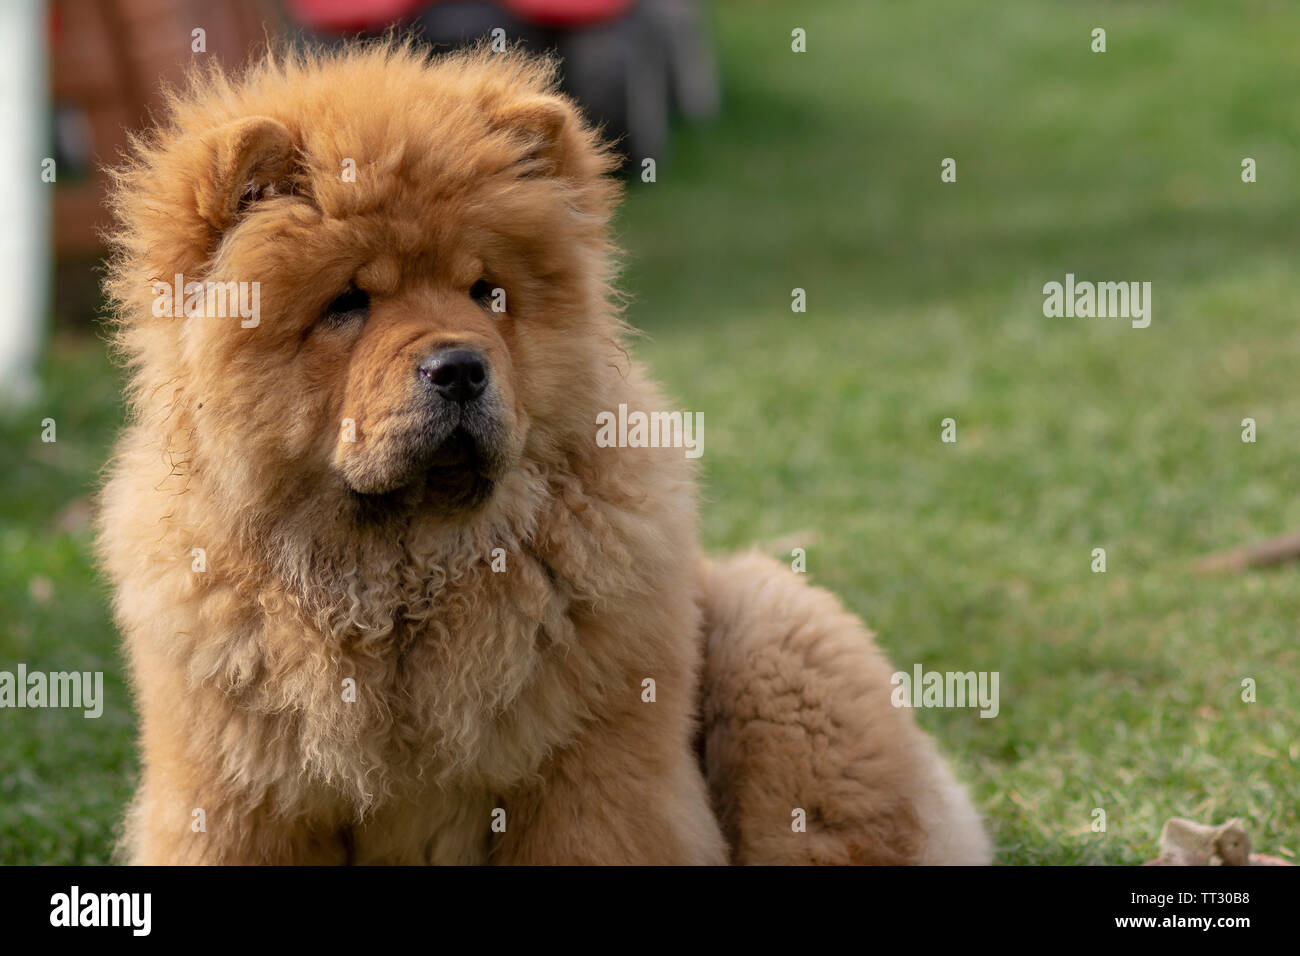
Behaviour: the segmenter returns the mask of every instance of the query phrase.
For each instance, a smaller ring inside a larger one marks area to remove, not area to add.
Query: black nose
[[[445,400],[466,403],[479,397],[487,387],[488,377],[486,363],[477,352],[466,348],[449,348],[437,351],[426,357],[418,366],[417,373],[421,379],[427,383]]]

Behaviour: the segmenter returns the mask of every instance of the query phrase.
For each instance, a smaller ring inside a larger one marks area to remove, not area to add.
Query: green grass
[[[1152,857],[1166,817],[1241,818],[1263,852],[1300,852],[1300,566],[1207,578],[1191,570],[1200,554],[1300,527],[1293,482],[1300,438],[1297,238],[1300,8],[1280,2],[1093,3],[829,2],[803,6],[731,0],[718,8],[727,109],[714,125],[679,130],[656,183],[633,187],[620,228],[629,256],[630,319],[648,332],[637,348],[688,409],[705,413],[705,536],[717,550],[798,535],[807,542],[810,575],[868,619],[898,667],[1000,672],[1002,713],[991,721],[957,709],[918,712],[972,785],[1006,863],[1133,863]],[[89,490],[120,414],[98,342],[59,338],[46,363],[48,395],[28,417],[2,428],[5,486],[0,513],[0,667],[107,669],[110,699],[124,699],[114,637],[88,554],[89,530],[68,503]],[[0,714],[0,861],[103,862],[132,771],[131,714],[111,705],[98,722],[56,711]],[[1069,272],[1083,279],[1152,281],[1155,319],[1142,331],[1122,320],[1044,319],[1041,286]],[[39,443],[39,419],[58,419],[58,445]],[[1108,53],[1089,52],[1092,27],[1108,29]],[[809,53],[790,53],[792,27],[808,30]],[[940,183],[940,160],[957,158],[958,183]],[[1242,157],[1258,160],[1259,182],[1240,182]],[[809,312],[790,313],[792,288],[808,290]],[[957,419],[958,443],[939,442],[942,418]],[[1240,420],[1257,419],[1259,442],[1242,444]],[[1092,548],[1107,548],[1107,573],[1090,572]],[[1242,678],[1258,682],[1258,702],[1240,701]],[[1096,807],[1109,818],[1104,835],[1089,830]]]
[[[85,719],[80,710],[0,710],[0,863],[106,863],[115,828],[130,792],[135,763],[132,714],[103,586],[97,578],[91,557],[90,496],[121,417],[117,380],[98,340],[60,335],[49,350],[44,367],[45,397],[26,413],[0,423],[0,455],[4,462],[4,494],[0,496],[0,670],[14,671],[18,662],[26,662],[29,671],[103,671],[106,702],[101,718]],[[41,442],[42,419],[55,419],[55,443]]]

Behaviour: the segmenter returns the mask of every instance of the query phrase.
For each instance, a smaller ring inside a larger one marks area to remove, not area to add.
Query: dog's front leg
[[[670,722],[683,728],[681,735],[669,732],[649,711],[655,704],[644,704],[640,714],[634,709],[591,729],[578,741],[553,756],[542,770],[544,781],[505,798],[505,829],[492,851],[492,862],[500,864],[725,864],[726,849],[709,802],[703,778],[685,736],[686,720]]]
[[[200,784],[191,769],[180,776],[159,766],[149,768],[129,810],[118,852],[126,863],[141,865],[334,865],[350,862],[346,828],[321,825],[301,816],[273,811],[270,800],[254,802],[246,795],[224,789],[214,783]]]
[[[301,780],[290,754],[271,760],[267,741],[290,736],[238,712],[226,713],[219,722],[212,717],[224,702],[213,690],[187,687],[178,681],[146,687],[139,700],[145,719],[141,743],[143,764],[140,784],[128,812],[118,848],[119,857],[131,864],[173,865],[334,864],[349,862],[344,816],[328,796]]]

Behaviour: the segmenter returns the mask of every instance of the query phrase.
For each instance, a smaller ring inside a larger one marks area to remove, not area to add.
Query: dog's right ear
[[[219,233],[227,229],[246,206],[266,196],[288,191],[294,154],[294,144],[289,129],[277,120],[263,116],[253,116],[231,122],[208,133],[203,137],[201,147],[210,159],[200,166],[200,173],[194,186],[197,211],[201,218]]]

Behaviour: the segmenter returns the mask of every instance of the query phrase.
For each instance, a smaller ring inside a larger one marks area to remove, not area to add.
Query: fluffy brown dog
[[[554,86],[551,65],[516,54],[471,53],[431,60],[407,45],[383,44],[323,57],[270,58],[236,81],[214,72],[196,78],[117,176],[115,255],[109,280],[132,412],[104,493],[100,535],[142,718],[143,775],[121,842],[128,860],[152,863],[439,863],[986,862],[989,850],[975,812],[907,711],[889,706],[889,670],[860,624],[782,567],[755,557],[712,567],[699,558],[692,473],[681,448],[597,447],[600,412],[668,408],[627,352],[611,294],[612,159]]]

